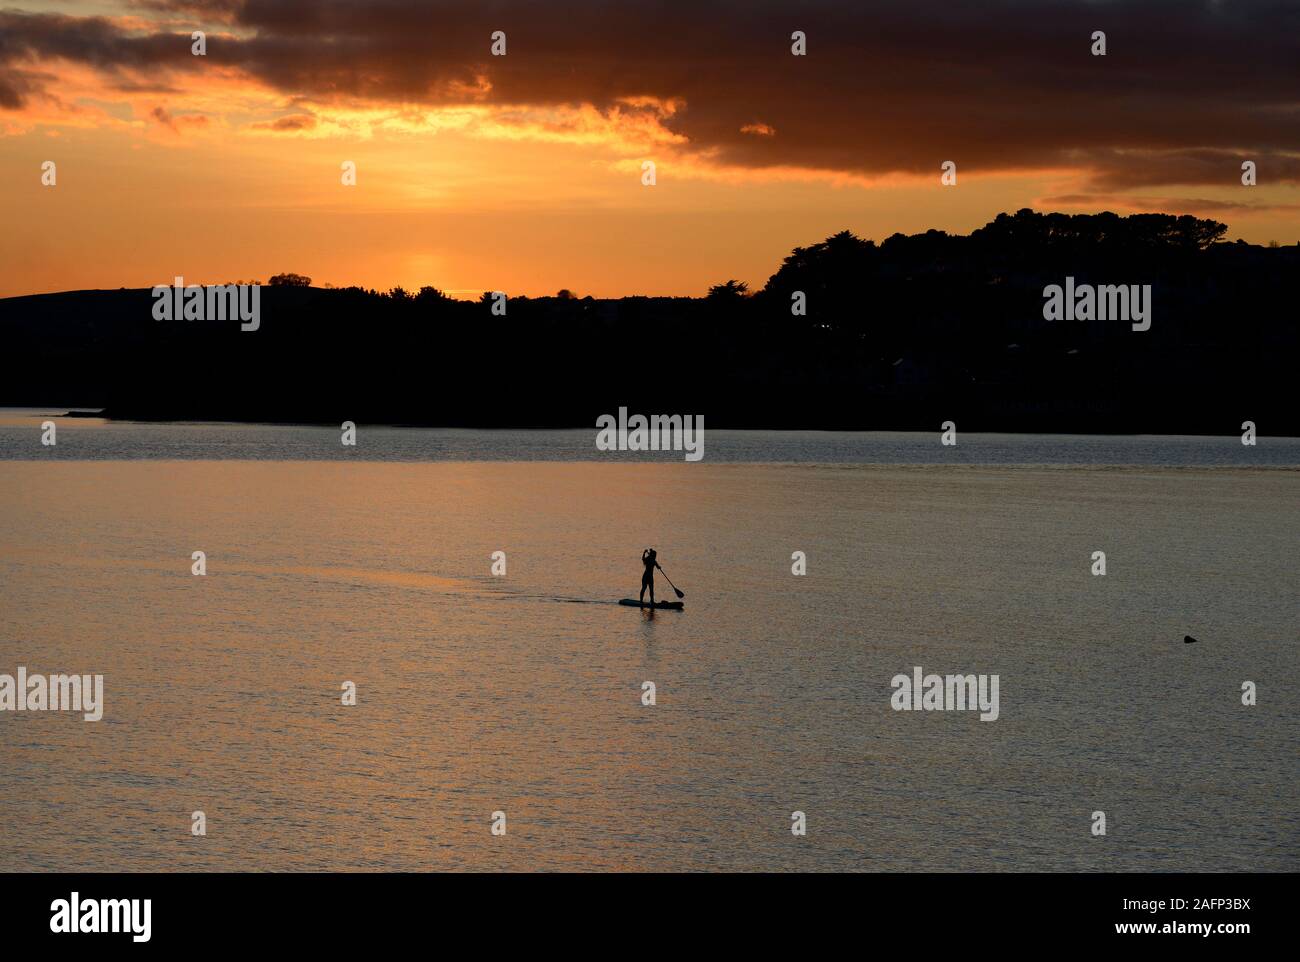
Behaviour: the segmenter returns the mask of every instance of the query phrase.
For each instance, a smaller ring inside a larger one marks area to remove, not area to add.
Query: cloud
[[[284,116],[273,121],[256,123],[251,126],[255,129],[277,132],[294,132],[310,130],[316,127],[317,121],[314,115],[304,113]]]
[[[203,17],[205,21],[232,21],[244,5],[244,0],[126,0],[128,8],[174,14],[183,14]]]
[[[1100,192],[1049,196],[1040,199],[1039,205],[1062,209],[1074,208],[1091,209],[1114,208],[1137,212],[1155,212],[1212,215],[1239,214],[1261,214],[1300,210],[1300,204],[1276,204],[1201,198],[1173,197],[1148,197],[1123,194],[1109,194]]]
[[[13,69],[0,72],[0,109],[16,110],[23,106],[31,96],[42,91],[49,82],[55,79],[52,74]]]
[[[202,127],[207,125],[208,120],[207,116],[190,114],[174,116],[162,106],[157,106],[150,111],[150,116],[174,132],[180,133],[182,127]]]
[[[1104,193],[1162,185],[1238,185],[1241,159],[1255,159],[1263,182],[1300,182],[1300,6],[1292,0],[1240,0],[1231,4],[1192,0],[989,0],[967,7],[942,0],[905,0],[867,4],[757,0],[743,7],[717,0],[670,6],[653,0],[568,0],[562,17],[551,4],[509,0],[491,4],[472,0],[139,0],[128,8],[186,15],[229,31],[209,37],[207,58],[190,56],[188,33],[129,29],[110,18],[0,12],[0,108],[15,110],[47,82],[22,71],[34,65],[70,61],[91,66],[117,83],[175,84],[213,72],[231,73],[271,93],[315,107],[450,109],[483,105],[503,118],[522,113],[544,134],[546,110],[560,118],[588,108],[603,116],[645,101],[677,105],[648,119],[664,132],[655,139],[722,169],[822,171],[858,179],[904,174],[936,177],[941,161],[953,159],[965,176],[1012,171],[1070,170],[1081,174],[1084,193]],[[507,32],[508,56],[490,56],[492,31]],[[1108,55],[1091,56],[1091,33],[1107,31]],[[792,31],[807,33],[807,56],[791,55]]]

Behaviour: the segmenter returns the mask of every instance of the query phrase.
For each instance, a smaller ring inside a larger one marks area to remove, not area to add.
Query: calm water
[[[594,447],[595,430],[531,430],[420,429],[361,426],[355,447],[343,447],[338,428],[289,425],[245,425],[202,423],[155,424],[58,417],[60,413],[0,408],[0,460],[199,460],[556,461],[683,461],[683,452],[600,452]],[[930,433],[902,432],[735,431],[707,428],[703,460],[708,463],[935,464],[1007,464],[1300,467],[1300,438],[1260,437],[1256,446],[1243,446],[1239,436],[1209,437],[959,434],[957,446],[941,446],[939,428]],[[40,425],[48,418],[56,421],[58,444],[42,447]]]
[[[914,466],[945,457],[934,436],[708,435],[704,463],[594,463],[590,432],[402,432],[365,432],[354,464],[327,450],[338,432],[306,428],[61,424],[56,454],[33,445],[30,415],[9,412],[0,432],[0,671],[104,673],[106,713],[98,724],[68,713],[0,713],[0,870],[371,869],[1300,870],[1296,581],[1300,470],[1238,468],[1240,444],[1199,439],[969,438],[967,453],[1003,451],[981,466]],[[890,710],[890,678],[918,664],[927,671],[1000,674],[1000,717]],[[637,593],[640,549],[651,543],[686,598],[686,611],[647,615],[611,603]],[[1264,464],[1298,464],[1295,443],[1265,440],[1246,452]],[[792,461],[807,449],[829,464],[718,463],[725,460]],[[208,552],[208,577],[190,575],[192,551]],[[807,812],[808,837],[790,835],[791,811]],[[191,811],[207,813],[208,836],[189,835]],[[1092,551],[1107,551],[1108,575],[1089,575]],[[1092,811],[1107,812],[1107,837],[1089,835]],[[1258,683],[1259,705],[1240,705],[1243,680]],[[358,706],[340,705],[342,681],[357,683]],[[495,810],[507,812],[508,836],[489,834]],[[792,551],[807,552],[808,575],[791,575]],[[505,578],[489,574],[495,550],[508,553]],[[643,681],[656,682],[658,705],[640,704]]]

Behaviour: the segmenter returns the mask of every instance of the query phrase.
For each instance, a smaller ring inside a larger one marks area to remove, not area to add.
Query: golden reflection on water
[[[1241,681],[1295,677],[1296,472],[1105,471],[659,464],[227,462],[0,462],[0,670],[104,672],[105,720],[94,725],[57,713],[0,714],[0,870],[160,869],[1297,869],[1294,686],[1274,685],[1250,714],[1234,695]],[[1001,719],[890,711],[889,678],[914,666],[1002,675]],[[685,612],[643,613],[614,604],[638,593],[641,549],[650,544],[686,598]],[[1129,846],[1091,846],[1086,817],[1097,806],[1120,811]],[[1089,576],[1090,553],[1103,546],[1111,560],[1105,580]],[[790,836],[790,811],[808,812],[809,837]],[[193,810],[207,813],[208,836],[189,836]],[[488,832],[494,810],[507,811],[507,837]],[[808,553],[808,576],[790,574],[793,550]],[[207,552],[208,576],[190,575],[193,551]],[[507,577],[489,574],[495,550],[507,552]],[[357,683],[358,705],[340,705],[342,682]],[[641,705],[643,681],[656,682],[658,705]]]

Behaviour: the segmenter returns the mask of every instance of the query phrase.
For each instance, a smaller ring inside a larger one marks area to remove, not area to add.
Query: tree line
[[[1292,286],[1300,273],[1300,245],[1273,247],[1224,242],[1225,224],[1192,216],[1040,213],[1021,209],[963,236],[935,230],[872,241],[845,231],[791,252],[759,290],[731,278],[696,297],[587,298],[566,290],[549,297],[509,297],[501,314],[492,291],[475,300],[458,300],[429,285],[416,291],[313,287],[305,275],[277,274],[262,293],[262,327],[252,334],[215,322],[153,322],[145,290],[74,292],[0,300],[0,333],[11,357],[24,359],[0,390],[3,403],[93,406],[122,417],[487,426],[586,426],[623,404],[637,411],[704,414],[712,427],[935,430],[946,419],[968,430],[1234,433],[1249,418],[1266,433],[1297,433],[1297,418],[1284,398],[1299,344]],[[1121,320],[1060,321],[1044,318],[1044,290],[1069,276],[1080,284],[1151,284],[1152,327],[1139,333]]]

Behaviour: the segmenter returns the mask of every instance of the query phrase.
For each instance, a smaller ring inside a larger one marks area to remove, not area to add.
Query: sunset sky
[[[0,0],[0,296],[70,289],[261,279],[289,270],[335,285],[438,287],[462,297],[493,288],[512,294],[696,294],[732,276],[760,287],[790,250],[846,228],[873,239],[934,228],[963,233],[1020,206],[1071,212],[1157,210],[1213,217],[1229,224],[1229,239],[1300,242],[1300,4],[1293,0],[1081,2],[732,2],[393,0]],[[1241,186],[1241,161],[1257,162],[1259,187]],[[957,163],[957,187],[939,185],[944,160]],[[1106,31],[1108,55],[1091,56],[1092,31]],[[191,54],[193,30],[207,32],[207,56]],[[357,163],[357,186],[342,186],[340,164]],[[41,186],[41,164],[57,164],[57,187]],[[790,54],[795,30],[807,34],[807,56]],[[506,32],[507,56],[490,54],[495,30]],[[640,183],[644,160],[657,164],[657,185]]]

